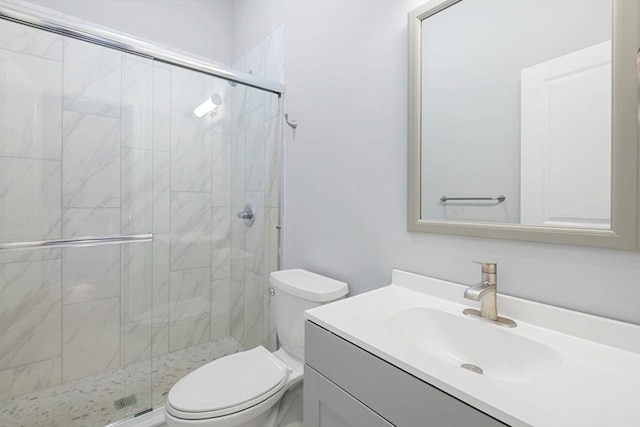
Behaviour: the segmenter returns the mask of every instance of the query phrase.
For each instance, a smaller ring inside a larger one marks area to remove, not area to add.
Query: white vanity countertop
[[[463,299],[466,286],[405,272],[394,270],[392,284],[383,288],[310,310],[306,314],[306,318],[345,339],[430,384],[509,425],[517,426],[640,427],[640,326],[598,317],[498,294],[498,310],[500,315],[515,320],[519,326],[503,330],[545,344],[558,352],[562,359],[560,365],[551,372],[527,381],[512,381],[474,373],[406,344],[391,332],[386,321],[396,314],[415,307],[431,308],[462,317],[463,308],[479,305]],[[487,327],[500,327],[486,323]]]

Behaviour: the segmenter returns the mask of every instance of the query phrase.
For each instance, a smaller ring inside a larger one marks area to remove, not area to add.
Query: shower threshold
[[[243,346],[231,337],[217,340],[155,357],[148,361],[73,381],[13,398],[0,401],[0,427],[102,427],[156,407],[163,406],[170,388],[181,378],[189,372],[215,359],[244,350]],[[120,401],[120,409],[116,409],[116,401]]]

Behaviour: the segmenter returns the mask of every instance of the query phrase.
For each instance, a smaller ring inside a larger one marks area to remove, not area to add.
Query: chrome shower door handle
[[[69,238],[64,238],[36,241],[30,241],[6,243],[0,243],[0,252],[5,251],[26,250],[62,248],[77,247],[86,247],[119,244],[126,244],[146,242],[152,242],[154,237],[153,233],[140,233],[136,234],[109,235],[103,236],[92,236]]]
[[[252,204],[248,203],[245,206],[243,211],[237,213],[237,217],[240,219],[243,219],[246,225],[249,226],[253,225],[255,218],[256,209],[255,208]]]

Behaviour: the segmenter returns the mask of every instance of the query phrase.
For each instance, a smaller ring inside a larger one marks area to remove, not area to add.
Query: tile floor
[[[124,368],[70,382],[63,385],[46,389],[0,402],[0,427],[103,427],[131,416],[148,408],[163,406],[168,392],[172,385],[190,371],[211,361],[226,355],[244,350],[242,346],[232,338],[225,338],[218,341],[203,344],[153,358],[150,362],[141,363]],[[136,395],[136,403],[121,409],[115,409],[114,400],[131,395]]]

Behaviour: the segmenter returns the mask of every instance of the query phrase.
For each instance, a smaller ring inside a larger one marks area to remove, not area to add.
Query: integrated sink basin
[[[386,328],[393,338],[408,347],[466,369],[473,375],[481,374],[498,380],[519,383],[528,383],[538,381],[552,374],[562,363],[562,356],[549,346],[515,334],[510,330],[488,323],[466,317],[461,313],[457,315],[426,307],[415,307],[400,312],[387,319]]]

